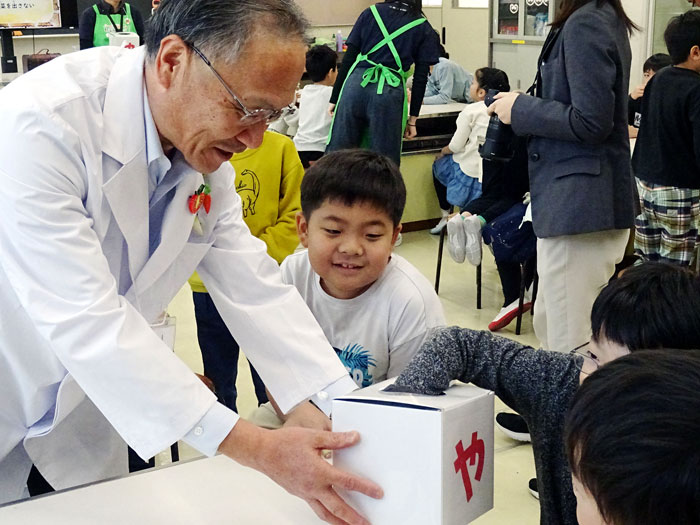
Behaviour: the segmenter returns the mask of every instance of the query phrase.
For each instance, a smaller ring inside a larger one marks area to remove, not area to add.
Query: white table
[[[54,525],[168,524],[303,525],[317,525],[323,523],[303,500],[289,494],[264,475],[254,470],[242,466],[222,455],[211,458],[199,459],[115,480],[90,485],[28,500],[0,508],[0,522],[4,525],[50,523]]]

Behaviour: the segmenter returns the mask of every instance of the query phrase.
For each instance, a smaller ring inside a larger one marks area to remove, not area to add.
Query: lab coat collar
[[[144,110],[142,93],[143,87],[143,72],[145,56],[145,46],[134,50],[123,50],[113,66],[106,90],[103,114],[103,129],[102,146],[103,154],[113,158],[121,167],[112,175],[105,172],[104,193],[116,222],[127,244],[129,270],[132,282],[144,266],[148,258],[148,175],[146,166]]]
[[[187,208],[188,197],[195,192],[203,180],[202,175],[192,169],[183,171],[177,183],[176,195],[164,213],[160,244],[149,260],[149,234],[148,179],[143,94],[143,71],[145,59],[145,47],[134,50],[125,50],[115,63],[106,90],[104,109],[103,153],[108,155],[123,165],[104,184],[103,189],[114,217],[127,243],[129,268],[133,285],[126,295],[130,302],[140,308],[138,298],[164,273],[184,247],[192,231],[194,218]]]

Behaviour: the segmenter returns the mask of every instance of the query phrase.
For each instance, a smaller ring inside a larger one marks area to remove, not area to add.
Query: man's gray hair
[[[182,40],[199,48],[213,60],[217,59],[232,64],[257,30],[261,29],[285,42],[295,38],[305,40],[308,22],[293,0],[163,0],[147,24],[145,36],[145,42],[148,59],[153,61],[158,52],[161,40],[171,34],[178,35]]]

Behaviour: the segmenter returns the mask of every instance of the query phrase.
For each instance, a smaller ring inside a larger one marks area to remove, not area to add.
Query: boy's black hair
[[[672,18],[669,22],[664,33],[664,39],[673,64],[676,65],[686,61],[688,59],[691,49],[695,46],[700,46],[700,11],[696,10],[691,10]]]
[[[309,220],[313,212],[326,201],[338,201],[348,206],[358,203],[368,203],[386,212],[396,228],[400,223],[406,200],[406,190],[402,176],[397,165],[387,157],[368,150],[353,149],[333,152],[324,156],[309,168],[303,178],[301,186],[301,205],[304,216]]]
[[[482,67],[484,68],[477,69],[475,73],[475,77],[480,88],[486,91],[493,89],[499,91],[510,91],[510,86],[508,77],[506,73],[500,69],[488,67]]]
[[[336,69],[338,57],[336,51],[325,45],[318,45],[310,48],[306,54],[306,70],[310,79],[315,83],[323,81],[329,72]]]
[[[576,393],[565,423],[564,441],[572,472],[593,497],[603,518],[616,525],[696,525],[700,519],[700,453],[698,438],[700,434],[700,396],[697,389],[700,384],[700,351],[676,350],[655,350],[637,352],[606,364],[584,381]]]
[[[648,58],[645,62],[642,70],[643,72],[652,71],[655,73],[659,71],[659,70],[672,64],[671,58],[668,54],[664,53],[656,53]]]
[[[686,268],[666,263],[646,262],[629,268],[618,278],[604,288],[594,302],[591,315],[592,336],[595,341],[605,339],[626,347],[632,351],[665,347],[685,349],[700,348],[700,279]]]

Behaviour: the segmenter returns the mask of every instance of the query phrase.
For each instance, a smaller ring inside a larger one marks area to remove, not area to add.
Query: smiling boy
[[[401,228],[400,222],[406,198],[406,190],[399,170],[388,158],[369,151],[346,150],[332,153],[322,158],[307,171],[301,186],[302,211],[297,215],[297,233],[305,250],[289,256],[282,265],[283,280],[298,289],[353,379],[360,388],[399,374],[416,353],[431,328],[445,324],[441,303],[427,279],[405,259],[391,252]]]

